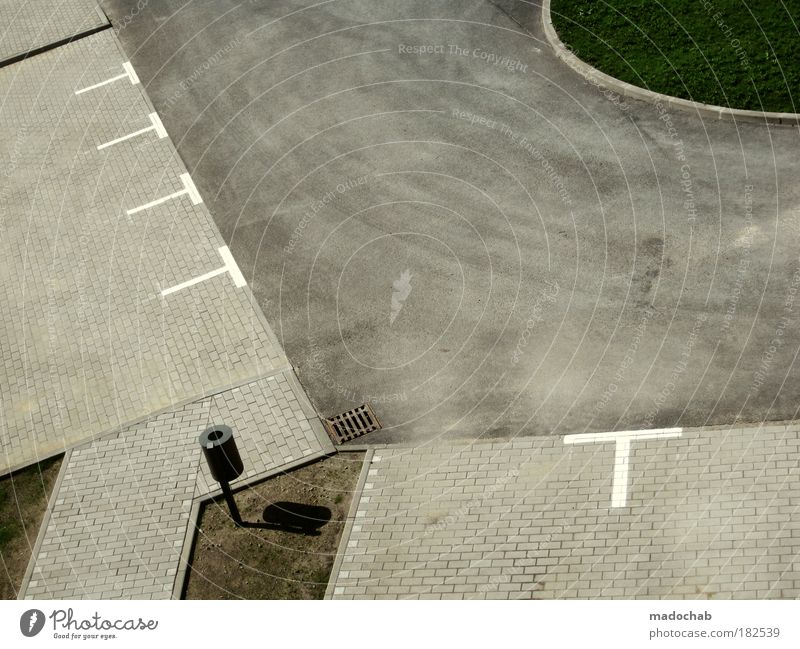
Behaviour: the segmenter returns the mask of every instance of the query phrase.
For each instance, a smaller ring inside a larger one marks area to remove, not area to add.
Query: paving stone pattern
[[[25,599],[60,598],[93,599],[166,599],[171,597],[193,500],[210,492],[210,484],[196,438],[207,425],[225,422],[233,427],[246,469],[240,481],[275,470],[292,460],[298,460],[328,450],[324,438],[317,436],[299,403],[302,396],[294,392],[287,373],[258,381],[157,416],[110,439],[95,442],[72,451],[25,595]]]
[[[35,49],[66,39],[109,23],[96,9],[97,2],[90,0],[0,0],[0,16],[4,17],[0,31],[0,62]]]
[[[341,599],[364,598],[797,598],[800,594],[798,555],[800,548],[800,429],[776,426],[728,431],[685,431],[680,439],[633,442],[627,507],[610,509],[614,443],[565,446],[561,437],[446,446],[381,449],[371,465],[349,539],[343,540],[341,569],[332,579],[329,595]]]
[[[246,471],[237,482],[249,482],[279,467],[293,463],[323,450],[333,452],[334,448],[317,417],[307,418],[301,403],[305,398],[299,385],[290,381],[291,369],[282,373],[218,395],[214,399],[211,414],[212,423],[237,422],[236,441]],[[205,463],[201,463],[197,486],[196,496],[201,496],[218,491],[218,484],[212,479]]]
[[[168,138],[160,139],[153,130],[98,152],[96,146],[149,126],[152,108],[138,85],[125,78],[76,96],[74,91],[123,74],[123,58],[111,29],[0,69],[0,222],[0,297],[5,308],[0,316],[2,403],[0,430],[0,474],[177,405],[288,367],[284,354],[254,307],[250,288],[237,288],[227,273],[162,298],[159,291],[223,266],[218,250],[224,244],[204,204],[196,205],[185,195],[129,217],[126,211],[183,189],[180,177],[186,170]]]

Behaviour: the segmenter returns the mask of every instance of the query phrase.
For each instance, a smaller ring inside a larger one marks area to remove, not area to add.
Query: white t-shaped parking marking
[[[151,208],[157,206],[170,200],[184,195],[188,195],[193,205],[197,205],[203,202],[201,197],[193,181],[188,173],[184,173],[179,176],[185,188],[178,191],[135,208],[126,211],[129,216]]]
[[[162,297],[183,289],[189,287],[226,272],[230,274],[236,287],[239,288],[246,285],[246,281],[227,246],[221,246],[218,251],[225,265],[202,275],[161,291]]]
[[[636,440],[665,439],[681,437],[682,428],[648,430],[582,434],[568,435],[564,437],[564,443],[572,445],[592,443],[615,442],[615,460],[613,476],[611,508],[624,507],[627,503],[628,479],[631,441]]]
[[[147,127],[113,140],[97,146],[97,150],[101,150],[150,131],[155,131],[159,139],[167,138],[167,133],[159,117],[156,113],[150,113],[148,116],[151,122],[151,126]]]
[[[74,94],[79,95],[84,93],[117,81],[126,77],[130,79],[132,85],[139,84],[140,81],[130,62],[125,62],[121,65],[125,71],[121,74],[93,85],[75,91]]]

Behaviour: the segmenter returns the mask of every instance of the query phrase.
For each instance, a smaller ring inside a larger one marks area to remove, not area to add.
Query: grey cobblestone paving
[[[301,459],[327,450],[316,436],[299,403],[303,397],[292,390],[287,371],[202,400],[130,428],[111,439],[101,440],[73,450],[24,595],[26,599],[57,598],[78,598],[165,599],[171,597],[193,499],[208,493],[211,489],[196,438],[207,425],[223,422],[232,426],[247,470],[240,481],[280,468],[292,459]]]
[[[632,446],[627,507],[610,508],[614,454],[614,444],[565,445],[562,438],[534,438],[456,446],[383,449],[375,452],[349,538],[343,540],[341,568],[331,579],[330,596],[340,598],[793,598],[800,596],[798,560],[800,549],[800,427],[775,426],[727,431],[684,431],[680,438],[635,442]]]
[[[222,423],[233,421],[237,422],[236,440],[246,469],[239,482],[252,480],[279,467],[287,465],[324,450],[333,452],[334,448],[317,417],[307,418],[300,401],[305,398],[289,380],[291,369],[280,374],[216,395],[213,400],[210,421]],[[219,486],[212,479],[205,463],[201,463],[195,498],[218,491]]]
[[[0,0],[0,15],[3,19],[0,29],[0,62],[36,49],[74,36],[109,23],[96,8],[97,2],[90,0],[67,0],[63,1],[43,0]]]
[[[0,158],[4,162],[0,188],[5,308],[0,324],[4,341],[0,379],[4,381],[0,472],[71,447],[22,591],[25,598],[169,598],[172,594],[194,501],[216,489],[200,459],[197,437],[209,423],[225,423],[234,427],[246,469],[242,482],[334,450],[295,379],[280,346],[253,302],[252,293],[226,272],[164,296],[161,292],[225,266],[220,247],[225,245],[203,204],[186,191],[141,212],[134,209],[184,190],[185,169],[168,138],[153,125],[151,105],[127,73],[113,33],[105,31],[0,70],[0,130]],[[139,135],[101,147],[139,130]]]
[[[146,416],[288,367],[283,351],[253,306],[250,288],[237,288],[227,273],[161,298],[160,290],[193,279],[223,265],[217,248],[224,244],[204,204],[195,205],[186,194],[131,216],[127,211],[183,189],[180,177],[186,170],[170,141],[152,130],[99,151],[96,146],[153,125],[148,116],[153,110],[140,88],[128,76],[78,95],[76,91],[124,74],[123,59],[112,30],[107,30],[0,69],[0,237],[3,313],[0,317],[2,402],[0,437],[0,473],[125,426]]]

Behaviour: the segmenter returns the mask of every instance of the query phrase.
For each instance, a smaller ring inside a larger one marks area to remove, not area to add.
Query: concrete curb
[[[340,571],[344,556],[352,531],[368,474],[374,455],[374,451],[370,449],[366,451],[362,466],[361,472],[352,498],[344,530],[343,530],[336,556],[332,567],[323,599],[328,600],[332,599],[335,589],[336,579]]]
[[[736,422],[729,424],[721,424],[702,426],[680,426],[684,434],[691,434],[700,435],[717,432],[724,433],[776,433],[800,429],[800,419],[757,422]],[[544,440],[553,439],[562,440],[567,436],[588,433],[577,430],[555,434],[498,437],[484,438],[449,436],[435,442],[430,445],[443,446],[464,446],[472,444],[488,444],[526,440]],[[337,447],[337,453],[391,450],[410,450],[419,448],[419,444],[411,442],[400,442],[395,444],[347,444]],[[661,429],[651,428],[649,429],[638,429],[634,432],[643,432]],[[602,433],[619,432],[610,430],[587,432]]]
[[[243,479],[235,481],[231,484],[231,491],[235,493],[276,476],[292,471],[303,466],[309,465],[318,461],[336,454],[336,450],[330,451],[324,449],[268,470],[248,476]],[[200,503],[204,503],[213,500],[222,496],[222,492],[220,488],[212,488],[212,490],[204,493],[197,493],[193,498],[193,502]]]
[[[64,454],[57,478],[53,485],[46,509],[42,518],[26,569],[18,592],[17,599],[24,600],[27,590],[46,532],[67,469],[72,451],[72,449],[68,449]]]
[[[174,580],[173,587],[170,599],[175,600],[182,599],[184,589],[186,585],[187,574],[190,568],[190,562],[196,540],[199,516],[203,503],[199,500],[195,499],[192,504],[182,546],[178,566]]]
[[[322,448],[329,453],[336,453],[337,450],[327,433],[318,414],[313,407],[304,389],[303,389],[296,372],[293,367],[286,374],[289,383],[300,404],[300,406],[313,430]]]
[[[668,108],[716,120],[790,126],[800,126],[800,114],[755,111],[711,105],[670,96],[645,89],[622,81],[600,71],[575,56],[557,35],[551,19],[551,0],[543,0],[542,13],[542,21],[545,37],[557,57],[592,84],[612,91],[624,97],[636,99],[650,103],[664,105]]]

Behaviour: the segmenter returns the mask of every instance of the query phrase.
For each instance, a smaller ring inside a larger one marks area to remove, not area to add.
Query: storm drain
[[[350,441],[372,431],[379,430],[381,426],[379,421],[367,403],[322,421],[329,435],[335,443],[340,444]]]

